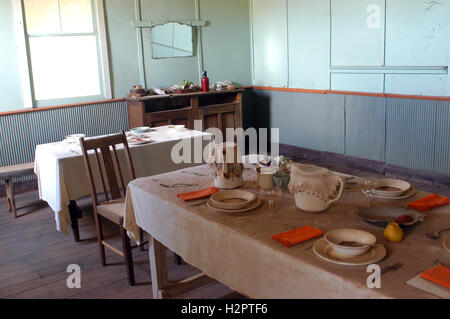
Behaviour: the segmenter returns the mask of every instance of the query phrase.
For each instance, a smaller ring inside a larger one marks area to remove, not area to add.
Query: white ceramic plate
[[[235,213],[243,213],[255,209],[261,205],[262,201],[258,198],[256,198],[252,203],[251,201],[250,205],[242,209],[236,210],[229,210],[220,208],[214,205],[214,203],[210,200],[208,200],[207,205],[210,208],[214,210],[219,212],[232,214]]]
[[[229,190],[227,191],[221,191],[214,194],[209,198],[214,205],[214,206],[222,209],[233,210],[242,209],[246,207],[255,200],[256,196],[252,193],[247,191],[239,190]]]
[[[168,128],[175,129],[179,129],[177,130],[181,129],[184,129],[185,127],[185,125],[169,125]]]
[[[313,250],[316,255],[320,258],[329,262],[342,265],[355,266],[359,266],[371,264],[375,263],[383,259],[386,255],[386,248],[382,245],[372,248],[367,252],[361,255],[355,257],[347,258],[343,259],[337,256],[333,255],[332,251],[332,247],[326,242],[324,238],[321,238],[314,243]]]
[[[65,142],[71,144],[79,144],[79,140],[81,137],[85,137],[85,134],[74,134],[72,135],[68,135],[64,141]]]
[[[143,137],[141,138],[132,137],[127,140],[129,145],[139,145],[146,144],[154,142],[154,141],[148,138]]]
[[[415,195],[417,191],[413,188],[410,188],[406,193],[400,196],[393,197],[391,196],[383,196],[377,195],[369,191],[368,194],[370,197],[382,199],[397,200],[409,198]]]
[[[449,252],[450,252],[450,236],[446,236],[448,237],[444,238],[443,245],[445,249]]]
[[[382,207],[360,207],[356,213],[360,217],[376,226],[382,227],[386,227],[389,221],[390,220],[394,220],[399,217],[403,215],[407,215],[411,217],[413,221],[406,223],[401,223],[400,226],[410,226],[418,222],[422,222],[426,216],[414,210],[407,210],[403,208],[397,207]]]
[[[382,178],[384,179],[380,179],[376,180],[377,188],[384,187],[390,187],[396,189],[394,190],[384,190],[376,189],[376,188],[371,190],[372,194],[379,196],[390,197],[397,197],[401,196],[407,192],[411,187],[411,184],[405,181],[394,179]]]

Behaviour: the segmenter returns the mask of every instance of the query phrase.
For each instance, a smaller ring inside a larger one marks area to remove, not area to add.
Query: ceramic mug
[[[257,177],[258,185],[261,189],[270,189],[274,187],[274,182],[273,177],[276,172],[276,169],[271,167],[261,167],[258,171]]]

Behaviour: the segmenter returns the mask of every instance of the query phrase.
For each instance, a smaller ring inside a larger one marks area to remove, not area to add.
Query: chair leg
[[[15,201],[14,194],[14,188],[13,181],[11,180],[5,180],[5,186],[8,204],[8,208],[10,212],[13,212],[14,218],[18,218],[17,214]]]
[[[94,212],[94,217],[96,225],[96,230],[99,247],[100,259],[103,266],[106,266],[105,249],[103,243],[103,233],[101,221],[101,216]]]
[[[175,261],[177,265],[181,265],[183,262],[182,258],[178,255],[174,253]]]
[[[124,259],[127,273],[128,281],[131,286],[135,286],[135,280],[134,269],[132,253],[131,249],[130,240],[127,234],[127,231],[120,224],[120,230],[122,239],[123,249]]]
[[[142,229],[139,230],[140,232],[141,241],[144,242],[144,233]],[[144,244],[141,244],[140,247],[141,251],[142,251],[146,250],[144,248]]]

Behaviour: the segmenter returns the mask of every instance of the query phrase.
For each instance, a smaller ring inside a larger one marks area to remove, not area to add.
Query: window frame
[[[108,50],[106,29],[106,25],[103,0],[90,0],[91,4],[93,28],[93,32],[71,33],[28,34],[26,24],[24,0],[14,0],[16,14],[17,26],[16,34],[20,43],[18,50],[19,57],[25,67],[21,74],[22,80],[22,92],[24,100],[24,108],[36,108],[62,105],[67,104],[91,102],[108,99],[112,99],[111,79],[110,75]],[[42,100],[37,100],[35,97],[31,60],[31,55],[29,39],[33,37],[64,36],[62,37],[79,36],[82,35],[95,36],[96,42],[100,93],[99,95],[85,96],[80,96]]]

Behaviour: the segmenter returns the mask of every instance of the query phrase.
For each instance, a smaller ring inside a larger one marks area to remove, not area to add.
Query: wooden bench
[[[8,208],[10,212],[13,212],[15,218],[17,218],[16,203],[15,205],[13,178],[28,176],[34,174],[34,163],[26,163],[17,165],[10,166],[0,167],[0,180],[4,180],[5,184],[6,194],[8,202]]]

